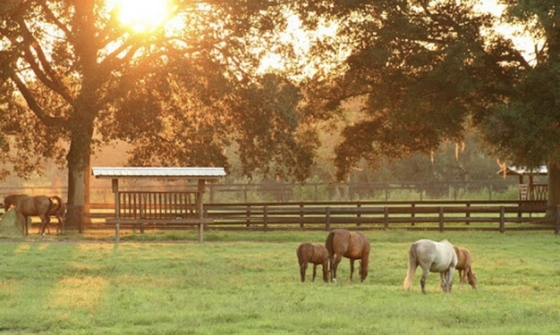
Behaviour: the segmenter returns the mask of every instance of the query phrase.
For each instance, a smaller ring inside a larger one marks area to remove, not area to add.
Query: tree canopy
[[[168,20],[141,32],[119,21],[118,7],[111,8],[102,0],[10,0],[0,8],[0,86],[2,93],[0,129],[5,139],[0,159],[13,163],[18,174],[26,174],[41,167],[41,159],[53,158],[68,168],[69,193],[68,198],[70,221],[79,222],[84,206],[88,201],[90,155],[102,144],[116,139],[135,144],[129,162],[136,165],[181,165],[228,166],[224,147],[237,148],[246,176],[256,172],[291,176],[303,180],[307,176],[317,141],[312,131],[301,126],[307,117],[300,107],[301,96],[298,87],[279,74],[262,75],[257,72],[262,53],[271,47],[265,38],[285,27],[287,7],[271,1],[215,1],[203,2],[173,1]]]
[[[531,167],[547,162],[551,175],[550,200],[560,204],[560,175],[558,90],[560,47],[557,0],[501,1],[505,9],[502,19],[480,11],[478,1],[369,0],[293,1],[196,1],[178,0],[173,3],[167,20],[147,30],[137,31],[118,20],[118,11],[100,0],[8,0],[0,10],[0,88],[2,92],[0,129],[4,140],[0,159],[14,163],[18,172],[26,173],[40,166],[28,153],[57,160],[68,167],[69,205],[79,214],[88,200],[89,158],[99,145],[116,140],[132,143],[131,165],[229,165],[227,149],[237,150],[245,176],[260,173],[292,177],[303,181],[308,175],[319,143],[316,124],[339,117],[344,102],[358,101],[362,104],[358,119],[342,130],[342,140],[335,149],[338,180],[362,159],[373,163],[381,157],[402,157],[414,152],[430,153],[445,141],[462,141],[471,127],[479,130],[492,153],[500,159]],[[299,50],[285,38],[294,16],[305,29],[319,31],[326,26],[337,27],[337,36],[316,35],[311,46]],[[529,53],[496,27],[507,23],[519,26],[535,41]],[[287,61],[280,70],[265,74],[259,71],[263,57],[272,51]],[[308,62],[315,64],[309,73]]]
[[[449,140],[461,142],[471,126],[480,131],[490,152],[503,161],[532,168],[547,162],[549,169],[549,203],[560,204],[558,173],[560,162],[559,148],[560,122],[558,75],[560,55],[560,29],[557,24],[560,13],[560,3],[556,1],[500,1],[504,9],[501,17],[482,12],[477,1],[387,1],[338,2],[355,13],[355,20],[344,21],[341,33],[352,38],[352,52],[345,62],[347,69],[343,75],[321,83],[330,93],[317,96],[323,107],[334,109],[349,99],[360,99],[363,103],[361,119],[342,130],[344,139],[336,149],[336,163],[340,180],[344,177],[352,166],[365,159],[373,163],[381,157],[401,157],[412,152],[432,152],[443,142]],[[501,27],[515,27],[528,44],[515,43],[516,36]]]

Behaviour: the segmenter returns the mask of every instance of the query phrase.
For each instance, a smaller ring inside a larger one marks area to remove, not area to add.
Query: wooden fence
[[[390,202],[311,202],[263,203],[220,203],[204,205],[204,217],[210,219],[204,226],[204,230],[259,230],[263,231],[286,230],[329,230],[335,228],[345,228],[355,230],[386,230],[393,229],[446,231],[455,230],[483,230],[503,232],[513,230],[550,230],[556,233],[560,232],[560,215],[553,222],[545,220],[546,204],[540,202],[518,201],[394,201]],[[114,204],[91,204],[88,223],[84,225],[83,229],[111,229],[115,227],[107,219],[114,217]],[[121,226],[121,229],[139,228],[133,225]],[[154,224],[153,228],[165,229],[167,227]],[[560,207],[552,210],[560,213]],[[183,229],[194,229],[187,226]]]
[[[381,230],[394,229],[446,231],[451,230],[486,230],[503,232],[507,230],[549,230],[560,231],[560,222],[552,222],[544,220],[547,207],[543,202],[515,201],[394,201],[390,202],[333,202],[241,203],[204,204],[204,216],[213,222],[205,224],[205,230],[260,230],[264,231],[283,230],[329,230],[333,228],[342,228],[366,230]],[[106,227],[104,220],[112,215],[114,208],[109,204],[92,204],[90,215],[92,222],[87,228]]]

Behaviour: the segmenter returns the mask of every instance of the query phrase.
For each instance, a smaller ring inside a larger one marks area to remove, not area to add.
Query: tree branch
[[[66,120],[60,117],[52,117],[47,114],[37,102],[34,98],[33,95],[18,75],[12,71],[10,77],[10,79],[14,82],[30,108],[36,116],[40,119],[42,123],[49,127],[63,127],[63,124]]]
[[[52,68],[44,52],[39,43],[28,29],[28,28],[24,21],[19,22],[22,28],[22,36],[24,40],[25,47],[24,57],[37,77],[42,82],[48,87],[58,94],[69,104],[74,105],[74,99],[66,89],[56,73]],[[32,51],[32,49],[35,53],[35,57]]]
[[[63,31],[66,36],[67,40],[72,38],[72,34],[65,25],[61,22],[47,5],[46,0],[41,0],[40,3],[41,6],[45,12],[46,18],[50,20],[52,22],[62,31]]]

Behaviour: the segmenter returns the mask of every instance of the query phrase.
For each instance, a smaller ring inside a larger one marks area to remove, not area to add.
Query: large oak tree
[[[297,87],[279,75],[257,75],[255,71],[274,29],[282,29],[286,20],[285,7],[270,1],[175,1],[167,21],[144,31],[138,31],[119,22],[117,9],[111,9],[101,0],[6,0],[0,8],[0,88],[2,92],[0,127],[4,140],[0,160],[11,162],[21,176],[38,169],[44,159],[53,158],[68,168],[68,225],[79,227],[89,196],[90,157],[101,144],[116,140],[134,144],[129,163],[137,165],[228,166],[224,147],[237,148],[245,174],[266,173],[305,179],[312,161],[312,153],[316,144],[313,133],[301,126],[306,118],[298,106],[301,96]]]

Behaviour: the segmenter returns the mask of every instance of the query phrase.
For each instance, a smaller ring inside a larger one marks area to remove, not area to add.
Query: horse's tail
[[[60,211],[64,208],[64,203],[61,197],[54,195],[56,196],[53,196],[49,197],[50,203],[49,214],[59,214]],[[64,214],[62,213],[60,213],[60,214]]]
[[[331,231],[328,235],[325,244],[328,254],[328,263],[327,261],[328,267],[328,272],[331,278],[333,278],[333,272],[332,274],[333,269],[332,269],[334,257],[334,237],[335,233]]]
[[[403,283],[403,286],[405,290],[410,290],[417,266],[417,257],[416,244],[412,244],[409,250],[409,260],[407,274],[405,279]]]
[[[333,257],[334,253],[334,248],[333,244],[334,236],[334,232],[331,231],[328,235],[325,244],[325,246],[327,250],[329,255],[329,259],[331,259]]]

